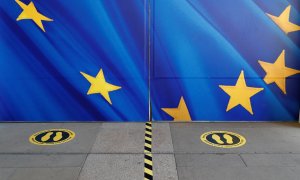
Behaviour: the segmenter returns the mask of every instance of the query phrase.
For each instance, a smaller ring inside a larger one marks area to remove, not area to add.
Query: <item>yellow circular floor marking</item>
[[[212,146],[216,147],[225,148],[234,148],[243,146],[246,142],[246,139],[242,136],[236,133],[231,132],[227,131],[210,131],[201,135],[200,139],[205,143]]]
[[[29,137],[29,141],[34,144],[39,145],[55,145],[65,143],[70,141],[75,138],[75,134],[73,131],[66,129],[48,129],[50,130],[46,130],[40,131],[34,134]]]

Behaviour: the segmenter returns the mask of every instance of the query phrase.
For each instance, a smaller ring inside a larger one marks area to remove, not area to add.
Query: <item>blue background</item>
[[[124,1],[114,0],[63,0],[33,0],[38,11],[48,17],[53,19],[53,22],[43,21],[46,32],[45,34],[32,20],[15,21],[22,10],[14,0],[5,0],[0,3],[0,115],[0,121],[93,121],[97,120],[108,121],[148,121],[148,98],[146,49],[146,8],[147,4],[142,0],[128,0]],[[102,67],[107,82],[122,87],[120,90],[111,92],[110,96],[113,103],[112,107],[100,94],[86,95],[91,84],[80,74],[80,70],[95,77]],[[27,4],[31,1],[22,1]]]
[[[160,109],[177,107],[181,96],[183,96],[193,120],[216,121],[298,121],[300,99],[299,74],[289,77],[286,84],[287,90],[287,95],[283,94],[279,88],[274,84],[267,85],[263,80],[265,73],[259,64],[258,60],[274,63],[284,48],[286,52],[286,66],[300,70],[300,31],[286,35],[265,13],[279,16],[288,5],[292,5],[290,22],[300,25],[299,14],[300,10],[299,1],[272,0],[165,0],[155,0],[152,4],[152,25],[151,80],[151,95],[153,107],[153,120],[172,120],[173,118]],[[235,85],[241,70],[245,71],[246,82],[248,86],[265,88],[264,90],[251,98],[254,115],[252,115],[241,106],[238,106],[226,113],[229,96],[218,85]]]
[[[286,85],[287,96],[274,84],[267,85],[263,80],[265,73],[257,61],[260,60],[273,63],[284,48],[286,52],[286,67],[300,69],[300,31],[286,35],[265,13],[278,16],[288,5],[292,6],[290,21],[300,26],[300,1],[294,0],[155,0],[148,4],[146,0],[87,0],[81,1],[33,0],[37,10],[55,21],[51,22],[44,21],[45,33],[31,20],[15,21],[22,10],[14,0],[0,2],[0,121],[145,121],[149,119],[148,73],[150,73],[150,91],[153,120],[164,120],[171,121],[173,118],[160,109],[176,107],[183,95],[193,121],[294,121],[298,119],[300,102],[300,74],[288,77]],[[248,86],[265,88],[251,99],[254,116],[240,106],[226,112],[229,97],[218,85],[235,85],[241,70],[245,72],[246,81]],[[79,72],[83,72],[95,76],[102,67],[107,82],[123,88],[109,93],[113,103],[112,107],[101,95],[87,95],[90,84]],[[150,4],[151,14],[147,13]],[[31,1],[23,0],[27,4]],[[147,55],[150,47],[150,56]]]

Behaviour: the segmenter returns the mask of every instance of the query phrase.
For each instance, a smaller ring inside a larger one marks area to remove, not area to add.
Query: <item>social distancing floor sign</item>
[[[48,129],[50,130],[46,130],[40,131],[34,134],[29,137],[29,141],[34,144],[39,145],[56,145],[64,143],[71,141],[75,137],[75,133],[73,131],[66,129]]]
[[[201,138],[200,136],[201,141],[211,146],[222,148],[236,148],[245,145],[246,141],[246,140],[243,136],[233,132],[225,131],[210,131],[201,135]]]

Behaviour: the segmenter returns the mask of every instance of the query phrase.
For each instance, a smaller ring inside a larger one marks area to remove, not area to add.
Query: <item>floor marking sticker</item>
[[[227,131],[210,131],[201,135],[200,140],[201,138],[201,141],[207,144],[215,147],[224,148],[235,148],[243,146],[246,142],[246,139],[242,136],[236,133],[231,132]]]
[[[40,145],[56,145],[64,143],[71,141],[75,137],[75,133],[73,131],[66,129],[48,129],[50,130],[46,130],[40,131],[34,134],[29,137],[29,141],[33,144]]]
[[[144,154],[144,180],[153,180],[153,170],[152,165],[153,167],[152,158],[152,124],[151,122],[147,122],[145,125],[145,137]]]

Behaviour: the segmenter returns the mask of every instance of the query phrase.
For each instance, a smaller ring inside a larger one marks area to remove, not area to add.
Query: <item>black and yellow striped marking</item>
[[[145,137],[144,154],[144,180],[152,180],[153,178],[153,172],[152,151],[152,124],[151,122],[147,122],[145,125]]]

